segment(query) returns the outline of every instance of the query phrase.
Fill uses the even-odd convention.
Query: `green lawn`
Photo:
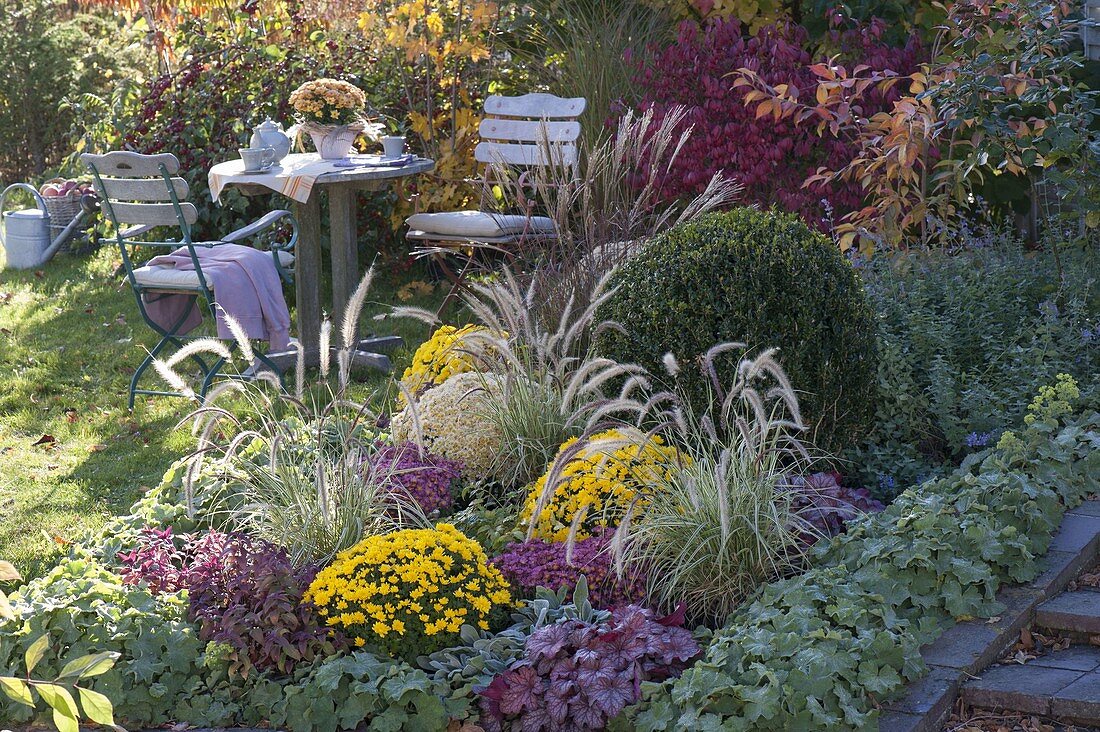
[[[130,289],[113,274],[119,258],[115,248],[107,247],[91,258],[59,256],[38,271],[0,271],[0,557],[13,562],[27,577],[39,575],[59,548],[54,541],[71,541],[102,524],[108,516],[125,511],[146,487],[156,484],[168,465],[189,449],[189,436],[173,428],[193,405],[176,398],[140,398],[133,414],[126,409],[126,390],[133,370],[156,340],[139,315]],[[422,272],[417,268],[400,276],[381,271],[368,298],[364,329],[375,327],[368,317],[400,302],[397,289],[411,281],[423,281]],[[428,335],[428,327],[412,321],[390,321],[375,326],[378,332],[404,335],[408,346],[394,355],[398,370],[403,368],[412,349]],[[408,303],[434,308],[442,298],[442,285],[430,292],[422,284]]]

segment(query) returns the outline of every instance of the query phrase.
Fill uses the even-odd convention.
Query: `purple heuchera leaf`
[[[416,444],[405,442],[397,445],[382,445],[367,460],[362,469],[376,479],[386,483],[391,490],[403,492],[418,503],[426,515],[449,510],[453,504],[452,486],[461,474],[462,463],[423,452]]]
[[[595,607],[607,608],[644,601],[645,592],[645,577],[640,571],[620,579],[613,570],[610,543],[614,531],[608,529],[575,543],[572,564],[566,561],[566,543],[532,540],[509,544],[501,555],[492,560],[513,587],[531,596],[537,587],[545,587],[554,591],[564,587],[571,592],[581,574],[585,575],[590,590],[589,599]]]
[[[504,714],[513,715],[518,715],[524,712],[536,709],[540,704],[543,681],[532,666],[523,666],[515,669],[508,683],[502,688],[499,701],[501,710]]]
[[[633,675],[629,676],[619,673],[604,672],[595,678],[592,685],[586,689],[586,693],[599,709],[605,713],[609,718],[617,714],[626,706],[635,700],[635,692]]]
[[[566,624],[547,626],[543,632],[535,633],[526,640],[525,649],[527,656],[536,662],[546,657],[553,658],[564,648],[569,639],[570,629]]]
[[[603,729],[623,708],[639,699],[641,682],[648,680],[661,680],[680,674],[701,651],[687,630],[673,623],[677,618],[682,622],[682,613],[659,619],[653,611],[634,605],[617,608],[606,623],[594,624],[573,620],[538,629],[526,642],[524,658],[496,677],[481,694],[482,725],[491,732],[508,728],[534,731]]]
[[[841,483],[841,476],[834,472],[822,472],[806,476],[788,476],[786,485],[793,495],[792,508],[797,511],[802,520],[812,524],[818,533],[803,532],[801,538],[806,544],[813,544],[820,536],[831,537],[844,532],[849,521],[865,513],[882,511],[886,506],[874,499],[866,489],[844,487]]]

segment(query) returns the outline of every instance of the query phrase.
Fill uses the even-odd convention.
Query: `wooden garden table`
[[[294,199],[294,210],[299,228],[299,239],[296,247],[295,277],[299,347],[304,347],[307,365],[319,364],[319,338],[322,319],[320,296],[321,243],[322,221],[319,190],[323,188],[328,192],[333,316],[341,316],[360,279],[358,262],[355,193],[361,190],[380,190],[393,180],[434,170],[435,162],[429,159],[418,158],[402,166],[386,167],[338,167],[314,154],[291,154],[269,171],[261,174],[245,174],[240,159],[217,164],[210,170],[211,190],[215,197],[225,185],[238,185],[246,195],[259,193],[268,188]],[[391,367],[388,357],[375,351],[401,344],[399,336],[362,339],[351,356],[354,363],[389,371]],[[280,366],[291,365],[296,353],[272,355]],[[372,156],[353,156],[353,160],[366,159]]]

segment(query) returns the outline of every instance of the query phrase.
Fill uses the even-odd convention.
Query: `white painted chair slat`
[[[524,166],[571,166],[577,163],[577,147],[574,143],[528,144],[488,142],[482,141],[475,147],[475,159],[479,162],[489,164],[502,164]]]
[[[163,177],[156,178],[101,178],[107,198],[113,201],[165,202],[170,200],[168,189]],[[177,177],[171,178],[177,199],[182,201],[189,196],[189,186],[184,179]]]
[[[179,172],[179,163],[177,157],[169,153],[165,153],[154,155],[143,155],[127,151],[113,151],[102,155],[86,153],[81,155],[81,160],[87,164],[91,164],[99,171],[100,175],[134,177],[149,177],[162,175],[161,165],[165,166],[169,175],[173,175]]]
[[[585,97],[563,98],[544,93],[531,93],[516,97],[506,97],[494,95],[487,98],[485,104],[485,114],[491,116],[514,117],[538,119],[545,118],[553,119],[558,118],[573,119],[580,116],[586,106]]]
[[[142,224],[160,226],[180,225],[174,206],[169,203],[122,203],[111,201],[110,206],[119,223],[130,224]],[[180,209],[187,224],[194,224],[198,217],[198,212],[195,206],[189,202],[180,202]]]
[[[574,121],[534,121],[490,118],[486,118],[479,124],[479,135],[484,140],[502,140],[540,143],[546,140],[559,143],[574,142],[579,138],[581,130],[580,122]]]

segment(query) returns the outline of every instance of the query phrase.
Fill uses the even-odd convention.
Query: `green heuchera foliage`
[[[752,603],[735,614],[715,636],[702,660],[676,680],[648,687],[645,701],[615,722],[621,729],[828,730],[875,728],[877,713],[873,705],[926,671],[918,651],[957,619],[990,616],[1000,611],[994,595],[1000,583],[1028,581],[1038,575],[1037,557],[1045,552],[1065,510],[1100,488],[1100,414],[1093,410],[1075,419],[1068,408],[1079,392],[1069,377],[1060,376],[1057,384],[1030,405],[1026,430],[1003,437],[997,446],[969,460],[951,476],[907,490],[887,510],[850,524],[847,533],[815,549],[814,568],[800,576],[766,586]]]
[[[1019,423],[1032,396],[1062,372],[1075,376],[1086,391],[1100,391],[1094,375],[1100,371],[1100,285],[1095,274],[1100,266],[1100,250],[1061,251],[1061,274],[1053,254],[1000,247],[949,256],[925,253],[877,259],[861,271],[878,319],[879,341],[874,422],[869,433],[846,450],[842,470],[887,500],[910,484],[949,473],[969,454],[996,442],[1002,431]]]
[[[617,291],[598,312],[598,319],[618,322],[626,333],[607,328],[596,341],[600,353],[625,363],[638,363],[656,374],[663,374],[662,357],[671,350],[682,362],[695,361],[717,342],[743,342],[753,351],[778,346],[778,358],[799,394],[804,417],[818,445],[835,451],[860,436],[872,415],[876,356],[874,317],[856,272],[829,241],[792,215],[744,208],[710,215],[657,236],[621,268],[612,281]],[[685,364],[681,376],[698,414],[704,412],[711,394],[698,363]],[[733,361],[720,368],[721,383],[732,383]]]
[[[167,595],[155,598],[142,589],[127,585],[93,559],[79,556],[65,560],[45,576],[28,583],[9,596],[16,619],[0,623],[0,675],[15,675],[23,666],[24,654],[31,643],[43,634],[49,637],[50,649],[34,671],[45,679],[59,674],[64,660],[95,652],[116,652],[120,655],[114,667],[88,685],[113,701],[115,718],[139,725],[158,724],[170,719],[172,708],[197,675],[196,663],[202,646],[192,626],[185,621],[186,602],[177,596]],[[8,722],[30,722],[33,711],[0,695],[0,719]]]

